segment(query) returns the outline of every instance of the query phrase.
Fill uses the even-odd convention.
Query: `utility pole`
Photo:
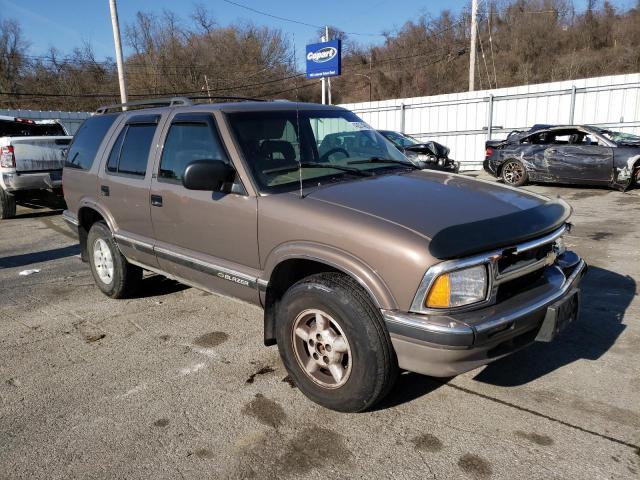
[[[328,99],[328,104],[330,105],[332,104],[331,87],[331,79],[329,76],[327,79]],[[330,41],[329,32],[329,27],[325,25],[325,35],[326,41]]]
[[[207,76],[205,73],[204,77],[207,94],[209,101],[209,103],[212,103],[211,98],[210,89]]]
[[[127,96],[125,75],[123,63],[122,49],[116,3],[116,0],[109,0],[112,25],[114,40],[119,83],[121,100],[122,104],[127,103]],[[125,106],[122,110],[126,110]]]
[[[326,77],[322,77],[321,79],[322,97],[322,105],[326,104]],[[320,38],[321,42],[325,42],[327,39],[324,35]]]
[[[474,91],[475,89],[476,52],[477,34],[477,20],[478,4],[478,0],[472,0],[471,23],[471,36],[470,55],[469,78],[469,91]]]

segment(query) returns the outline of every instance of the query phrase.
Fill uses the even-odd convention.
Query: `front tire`
[[[140,285],[143,271],[140,267],[130,264],[121,253],[114,240],[110,230],[104,222],[100,221],[93,224],[88,234],[87,241],[89,260],[95,283],[103,293],[112,298],[123,298],[132,296]]]
[[[524,186],[528,180],[527,172],[523,164],[518,160],[510,159],[505,162],[500,173],[505,184],[516,187]]]
[[[0,187],[0,219],[7,219],[15,217],[16,213],[16,201],[14,195],[6,191]]]
[[[299,389],[311,400],[327,408],[343,412],[359,412],[369,408],[386,396],[395,382],[398,370],[396,357],[388,334],[379,311],[359,284],[346,275],[335,273],[323,273],[308,277],[294,284],[285,294],[278,309],[276,335],[280,354],[285,367]]]

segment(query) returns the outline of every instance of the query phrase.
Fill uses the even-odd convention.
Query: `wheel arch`
[[[357,282],[370,298],[376,308],[385,309],[396,309],[397,305],[392,293],[376,272],[361,260],[347,253],[331,247],[303,242],[281,246],[268,257],[265,270],[265,278],[269,279],[262,295],[262,302],[264,306],[264,341],[266,346],[275,344],[275,331],[276,313],[280,300],[288,288],[303,278],[316,273],[327,272],[337,272],[345,274]]]
[[[87,239],[90,228],[93,224],[99,221],[105,222],[110,230],[113,232],[113,222],[110,216],[101,208],[96,204],[92,202],[85,202],[80,205],[77,215],[78,223],[78,233],[81,252],[81,258],[83,262],[88,262],[88,256]]]

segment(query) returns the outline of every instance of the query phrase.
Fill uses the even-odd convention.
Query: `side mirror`
[[[187,165],[182,180],[183,185],[186,189],[195,190],[219,191],[224,184],[233,181],[235,174],[235,170],[227,163],[220,160],[196,160]]]

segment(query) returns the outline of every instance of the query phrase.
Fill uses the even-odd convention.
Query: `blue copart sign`
[[[306,48],[306,78],[311,79],[320,78],[324,77],[337,76],[341,74],[341,45],[340,40],[331,40],[331,41],[307,45]]]

